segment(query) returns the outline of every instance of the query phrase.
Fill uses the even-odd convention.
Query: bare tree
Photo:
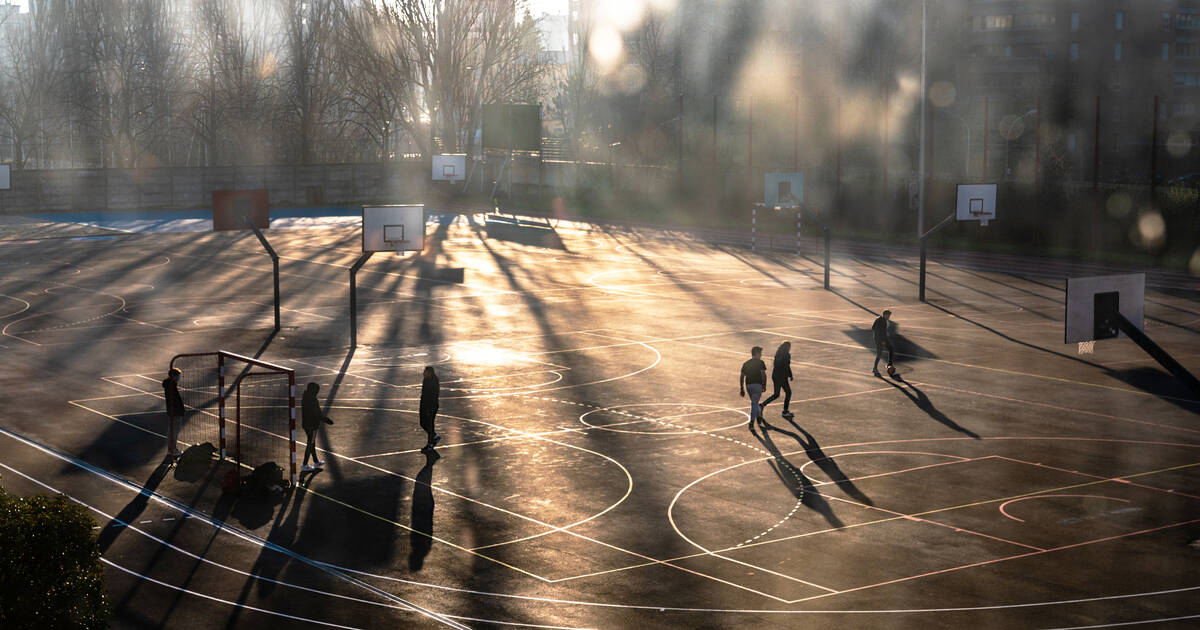
[[[295,156],[300,163],[312,163],[322,140],[336,139],[339,134],[322,134],[328,121],[326,117],[333,112],[338,101],[342,98],[335,60],[337,36],[345,12],[339,10],[339,4],[333,0],[278,0],[279,18],[282,24],[282,60],[279,87],[280,91],[279,130],[282,145],[288,148],[287,155]]]
[[[0,24],[0,67],[0,120],[5,124],[13,152],[13,165],[17,168],[24,168],[40,147],[41,163],[45,164],[50,136],[56,135],[52,130],[58,128],[57,121],[66,108],[58,107],[60,90],[64,76],[63,35],[59,27],[62,21],[63,6],[56,4],[33,3],[27,15],[18,17],[10,23]]]

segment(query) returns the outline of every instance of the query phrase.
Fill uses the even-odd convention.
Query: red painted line
[[[874,588],[897,583],[957,571],[963,569],[977,567],[1016,559],[1025,558],[1087,545],[1119,539],[1190,524],[1200,522],[1200,518],[1191,520],[1099,539],[1038,551],[958,566],[905,577],[843,590],[837,593],[841,594]],[[829,596],[830,595],[819,595],[796,601],[806,601]]]
[[[900,517],[911,521],[925,523],[954,530],[954,531],[973,535],[1041,552],[1046,550],[1038,547],[1017,542],[971,530],[922,518],[918,516],[902,513],[872,505],[868,505],[837,497],[821,494],[826,498],[844,502],[889,514],[893,516]]]
[[[1107,477],[1086,473],[1079,471],[1064,469],[1044,464],[1025,461],[1005,456],[995,455],[994,457],[1032,466],[1040,467],[1057,471],[1071,473],[1090,478],[1107,480],[1126,484],[1142,488],[1200,500],[1200,496],[1193,495],[1176,491],[1172,489],[1166,489],[1139,483],[1133,482],[1123,479]]]
[[[1119,421],[1139,424],[1161,428],[1200,434],[1200,430],[1178,426],[1161,424],[1147,421],[1061,406],[1048,403],[1024,400],[1010,397],[967,390],[925,382],[912,381],[913,384],[958,392],[975,396],[982,396],[1010,402],[1042,407],[1062,411],[1090,415]]]

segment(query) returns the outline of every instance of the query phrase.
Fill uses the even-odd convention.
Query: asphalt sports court
[[[761,254],[675,235],[563,222],[553,229],[488,232],[480,216],[463,214],[429,227],[434,245],[420,258],[377,254],[359,273],[359,348],[348,350],[348,269],[359,253],[357,228],[272,230],[267,233],[282,260],[282,331],[272,336],[271,264],[251,233],[149,234],[0,243],[0,405],[0,477],[10,493],[64,492],[94,511],[118,627],[532,627],[541,628],[950,627],[1110,627],[1159,619],[1157,627],[1190,626],[1200,614],[1200,500],[1200,403],[1127,339],[1100,341],[1090,355],[1063,344],[1064,279],[1049,268],[1036,275],[931,262],[928,304],[916,302],[916,257],[884,252],[835,256],[831,291],[824,290],[818,252]],[[264,501],[221,496],[220,478],[228,463],[189,469],[160,466],[166,449],[161,380],[172,355],[223,349],[293,367],[300,385],[315,381],[334,424],[317,439],[326,469],[302,476],[297,490]],[[1178,287],[1147,287],[1146,331],[1193,373],[1200,372],[1200,286],[1184,278]],[[783,419],[778,401],[767,407],[768,428],[749,430],[747,401],[737,396],[737,370],[755,344],[769,360],[780,342],[792,341],[795,418]],[[424,455],[416,411],[423,366],[434,365],[442,381],[439,458]],[[885,308],[892,309],[899,378],[873,377],[870,323]],[[466,268],[463,284],[442,280],[445,268]]]

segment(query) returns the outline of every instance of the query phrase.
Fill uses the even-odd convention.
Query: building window
[[[1197,107],[1195,103],[1176,103],[1174,106],[1174,115],[1179,116],[1189,116],[1197,114]]]
[[[1055,24],[1055,15],[1052,13],[1024,13],[1013,16],[1015,28],[1024,29],[1045,29],[1052,28]]]
[[[1180,39],[1175,42],[1175,58],[1195,58],[1200,57],[1200,41],[1190,38]]]
[[[1160,15],[1162,15],[1162,27],[1165,29],[1169,28],[1171,23],[1171,14],[1168,12],[1164,12]]]
[[[1074,32],[1079,30],[1079,12],[1072,12],[1070,19],[1070,31]]]
[[[1200,13],[1195,10],[1181,9],[1176,17],[1176,24],[1177,28],[1187,30],[1193,30],[1200,29]]]
[[[1013,28],[1013,14],[1007,14],[1005,15],[998,15],[976,16],[973,19],[973,30],[978,31],[1009,30]]]
[[[1122,44],[1118,42],[1114,46],[1114,60],[1119,62],[1122,58]]]
[[[1067,140],[1067,146],[1069,151],[1074,152],[1077,146],[1077,138],[1075,133],[1069,133]]]
[[[1176,72],[1173,76],[1175,87],[1195,87],[1200,86],[1200,72]]]
[[[1116,11],[1115,16],[1115,29],[1119,31],[1123,30],[1123,25],[1124,11]]]
[[[1069,47],[1069,57],[1071,61],[1077,61],[1079,57],[1079,47],[1078,43],[1071,43]]]

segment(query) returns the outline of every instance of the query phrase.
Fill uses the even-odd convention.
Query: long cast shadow
[[[440,457],[435,450],[429,450],[426,454],[426,462],[415,478],[411,503],[410,540],[410,552],[408,558],[409,569],[415,572],[422,569],[425,559],[431,550],[433,539],[433,523],[434,501],[431,485],[433,467]]]
[[[933,419],[947,427],[976,439],[981,439],[978,434],[958,424],[936,408],[925,394],[913,384],[906,381],[899,375],[895,375],[893,379],[904,385],[898,385],[885,378],[881,379],[903,393],[907,397],[920,409]]]
[[[773,425],[767,425],[768,428],[793,438],[804,449],[806,454],[838,488],[854,499],[866,505],[874,505],[873,501],[860,490],[840,469],[835,460],[824,453],[816,439],[808,432],[797,424],[794,420],[789,418],[788,422],[804,437]]]
[[[788,490],[807,507],[820,514],[831,527],[841,528],[845,525],[834,513],[830,504],[819,492],[811,482],[800,472],[799,467],[793,465],[782,453],[770,437],[768,429],[764,428],[761,437],[757,432],[753,432],[758,441],[769,451],[773,459],[769,462],[773,471]]]
[[[143,490],[111,520],[100,533],[97,540],[101,556],[105,553],[128,524],[134,523],[144,510],[150,498],[154,491],[166,476],[170,466],[169,462],[164,460],[154,471],[143,486]]]

